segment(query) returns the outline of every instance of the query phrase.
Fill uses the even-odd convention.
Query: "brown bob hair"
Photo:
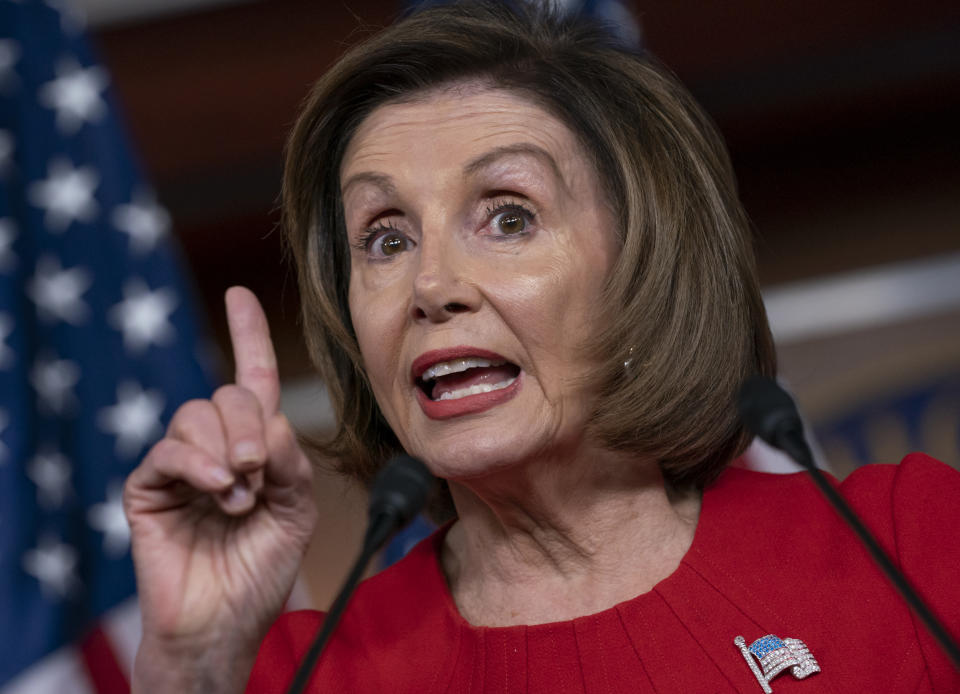
[[[347,302],[351,266],[338,176],[344,152],[358,126],[378,105],[421,97],[428,91],[462,81],[480,82],[522,95],[566,124],[592,159],[614,213],[621,252],[608,280],[593,351],[602,364],[593,376],[598,392],[589,431],[603,446],[659,462],[666,482],[677,488],[704,487],[750,440],[739,423],[734,402],[740,384],[751,374],[775,374],[775,353],[758,285],[748,222],[739,201],[729,157],[715,127],[684,88],[652,58],[622,46],[607,26],[561,16],[546,3],[461,2],[418,11],[350,50],[314,86],[288,141],[282,194],[285,237],[297,267],[307,347],[328,389],[338,426],[330,438],[312,444],[324,455],[337,460],[342,471],[367,481],[401,446],[380,411],[367,381]]]

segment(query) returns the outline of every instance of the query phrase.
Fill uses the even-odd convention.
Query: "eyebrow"
[[[492,165],[501,158],[519,155],[532,156],[547,165],[560,183],[566,188],[568,187],[555,160],[548,151],[532,143],[518,143],[497,147],[475,158],[466,164],[463,170],[465,174],[472,175]],[[395,195],[396,187],[392,178],[385,174],[374,172],[358,172],[347,179],[343,184],[341,190],[341,195],[345,196],[350,187],[363,183],[368,183],[378,188],[387,195]]]
[[[342,186],[340,195],[345,196],[349,188],[360,183],[368,183],[373,185],[388,195],[394,195],[396,192],[396,188],[392,178],[384,174],[372,172],[360,172],[349,177]]]
[[[490,166],[499,159],[506,157],[518,155],[532,156],[548,166],[559,182],[567,189],[567,184],[555,160],[548,151],[537,145],[530,143],[517,143],[498,147],[477,157],[469,162],[464,168],[464,172],[469,175],[474,174],[481,170]]]

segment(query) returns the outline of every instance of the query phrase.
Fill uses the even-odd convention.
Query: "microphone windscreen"
[[[784,431],[784,427],[802,430],[802,424],[795,403],[788,393],[772,379],[757,375],[750,378],[744,383],[739,393],[738,404],[741,418],[747,429],[767,442],[778,447],[778,437]]]
[[[371,518],[384,514],[395,516],[399,525],[403,525],[413,519],[424,507],[435,479],[422,462],[408,455],[402,454],[391,459],[378,474],[371,485],[369,510]]]

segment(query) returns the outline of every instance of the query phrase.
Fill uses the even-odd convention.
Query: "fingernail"
[[[214,482],[221,486],[226,486],[234,481],[234,475],[227,469],[220,467],[215,467],[211,469],[210,474]]]
[[[254,441],[244,440],[235,444],[233,451],[234,457],[234,461],[238,463],[251,462],[258,462],[262,460],[263,456],[260,445]]]
[[[238,482],[231,487],[227,494],[225,500],[228,505],[236,507],[239,507],[247,505],[249,501],[251,492],[244,482]]]

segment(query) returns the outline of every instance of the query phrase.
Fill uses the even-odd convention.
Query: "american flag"
[[[0,623],[0,694],[39,692],[114,694],[127,691],[130,664],[139,634],[128,528],[121,507],[121,484],[182,401],[209,395],[215,381],[200,350],[212,351],[198,332],[198,316],[180,273],[180,261],[169,237],[169,218],[141,176],[112,103],[109,75],[95,60],[84,36],[82,18],[63,0],[0,0]]]

